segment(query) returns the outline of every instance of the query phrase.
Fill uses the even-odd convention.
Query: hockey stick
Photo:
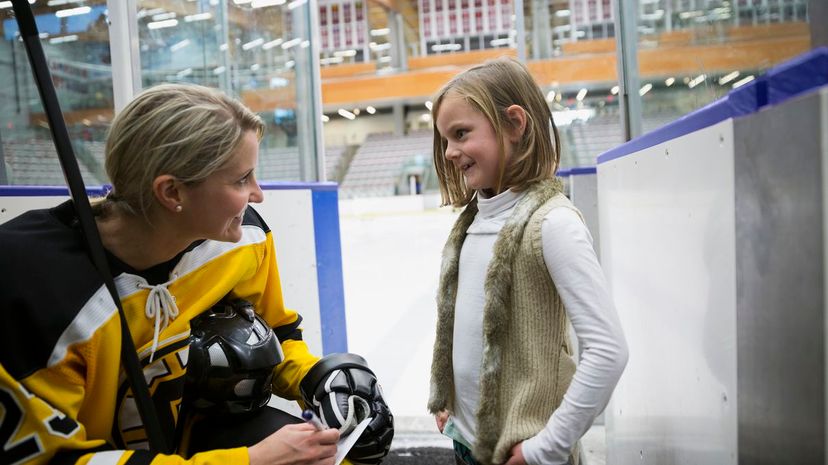
[[[121,323],[121,357],[129,383],[136,401],[139,414],[145,427],[151,452],[168,453],[172,452],[164,436],[144,377],[119,296],[113,279],[80,172],[77,160],[74,154],[42,47],[40,43],[36,23],[30,6],[27,0],[12,0],[15,15],[49,124],[57,152],[84,238],[92,260],[104,281],[105,285],[118,309]]]

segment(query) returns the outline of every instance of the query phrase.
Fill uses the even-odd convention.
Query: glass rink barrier
[[[828,48],[817,48],[777,67],[724,97],[657,130],[600,155],[597,165],[601,260],[611,286],[630,349],[629,363],[606,412],[607,462],[614,465],[645,464],[826,464],[826,397],[828,390],[826,363],[826,328],[828,180]]]

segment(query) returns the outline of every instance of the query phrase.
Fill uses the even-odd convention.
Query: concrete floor
[[[391,465],[426,464],[454,464],[450,440],[439,434],[433,419],[426,410],[436,318],[435,300],[442,247],[458,214],[450,208],[435,208],[439,200],[434,197],[399,197],[379,199],[356,199],[340,201],[340,216],[346,312],[349,351],[360,354],[366,358],[382,384],[386,399],[396,418],[396,432],[391,454],[383,464]],[[604,426],[593,426],[582,441],[586,464],[591,465],[605,465]]]

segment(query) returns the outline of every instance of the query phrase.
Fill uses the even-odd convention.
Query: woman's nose
[[[249,202],[252,203],[261,203],[263,200],[263,192],[259,184],[256,179],[253,179],[253,187],[250,193]]]

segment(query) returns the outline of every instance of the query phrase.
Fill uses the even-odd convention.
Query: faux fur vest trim
[[[533,436],[543,428],[550,415],[559,404],[574,372],[574,364],[568,354],[565,310],[543,263],[540,225],[543,217],[555,206],[573,206],[562,194],[562,183],[556,179],[536,183],[528,189],[499,233],[485,279],[485,302],[483,322],[483,348],[480,385],[480,402],[476,416],[478,425],[477,437],[472,451],[476,459],[483,465],[503,463],[512,445]],[[431,375],[430,397],[428,407],[431,412],[454,411],[454,393],[452,360],[454,315],[457,292],[460,253],[468,229],[478,212],[476,198],[463,211],[456,222],[444,247],[438,294],[438,321]],[[542,373],[551,373],[545,378],[517,368],[527,358],[540,359],[532,365]],[[522,279],[519,294],[515,295],[515,279]],[[542,286],[533,292],[528,280],[538,283]],[[547,296],[535,297],[539,292],[547,292]],[[539,307],[548,305],[542,312]]]

